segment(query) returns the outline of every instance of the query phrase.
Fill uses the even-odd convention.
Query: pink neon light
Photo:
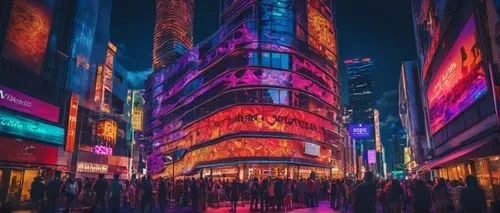
[[[91,150],[92,154],[93,153],[104,155],[112,155],[113,149],[110,147],[105,146],[101,145],[98,145],[94,146]]]

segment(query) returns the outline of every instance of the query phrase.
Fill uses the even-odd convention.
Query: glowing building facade
[[[340,135],[338,123],[340,106],[336,42],[330,0],[293,0],[223,1],[220,17],[223,24],[216,33],[192,49],[175,63],[152,74],[146,82],[145,103],[145,134],[149,141],[148,172],[156,176],[187,175],[197,174],[214,176],[223,175],[246,179],[250,177],[271,175],[293,177],[308,176],[312,170],[319,176],[330,176],[333,171],[343,170],[342,163],[334,164],[343,157],[338,155]],[[175,161],[174,169],[171,160]]]
[[[156,20],[154,36],[153,61],[153,66],[154,70],[164,68],[173,63],[181,56],[187,52],[192,48],[193,30],[194,0],[156,0]]]

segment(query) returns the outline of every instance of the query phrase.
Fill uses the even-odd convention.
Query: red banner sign
[[[79,95],[77,94],[72,94],[70,101],[70,105],[68,123],[66,142],[65,151],[69,152],[73,152],[74,151],[75,137],[77,122],[76,124],[77,118],[79,99]]]
[[[57,160],[58,150],[56,146],[51,146],[24,140],[23,141],[19,141],[13,138],[0,137],[0,145],[5,148],[0,149],[0,160],[5,161],[9,161],[23,163],[48,164],[54,165],[57,164]]]

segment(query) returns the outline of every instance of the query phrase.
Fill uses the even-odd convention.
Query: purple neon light
[[[9,88],[4,86],[0,86],[0,106],[15,110],[21,112],[54,122],[59,122],[59,107],[53,105],[46,102]]]

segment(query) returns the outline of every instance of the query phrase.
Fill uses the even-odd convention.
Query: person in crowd
[[[61,191],[61,186],[62,188],[63,183],[61,180],[61,172],[59,171],[55,171],[54,176],[54,178],[49,183],[47,187],[47,191],[48,205],[48,212],[55,212],[56,210],[56,203]]]
[[[207,195],[208,191],[209,183],[207,178],[203,178],[205,179],[201,179],[199,185],[200,202],[200,206],[202,210],[206,210],[207,206]]]
[[[162,211],[164,211],[165,207],[165,203],[167,198],[167,188],[165,180],[162,178],[159,179],[158,190],[158,201],[159,209]]]
[[[423,180],[417,179],[416,181],[415,179],[413,186],[410,188],[412,196],[412,204],[413,212],[417,213],[429,213],[432,206],[431,191],[431,190],[428,186]]]
[[[83,192],[83,202],[81,202],[85,205],[91,205],[92,199],[92,180],[91,182],[90,178],[86,177],[84,180],[83,187],[84,187]]]
[[[253,206],[256,211],[258,209],[259,197],[260,191],[261,193],[261,188],[257,178],[254,178],[252,183],[250,184],[251,200],[250,206],[250,210],[254,210],[252,208]]]
[[[198,199],[199,193],[198,186],[194,178],[190,181],[190,191],[192,206],[193,210],[197,211],[196,210],[198,209]]]
[[[221,186],[219,182],[219,180],[215,180],[212,187],[212,203],[215,203],[218,209],[220,206],[220,196]],[[252,206],[249,207],[252,208]]]
[[[485,192],[478,184],[476,177],[470,175],[466,177],[466,187],[460,191],[460,206],[462,212],[471,212],[480,213],[487,212],[486,197]]]
[[[142,193],[141,202],[141,212],[143,213],[147,205],[148,207],[149,205],[150,212],[153,212],[154,207],[153,202],[153,187],[151,182],[150,179],[146,178],[147,177],[142,177],[141,189]]]
[[[354,204],[353,206],[354,212],[359,213],[371,213],[376,211],[376,186],[373,179],[373,173],[368,171],[369,172],[365,172],[364,177],[364,181],[363,183],[359,185],[354,193]]]
[[[285,196],[284,207],[285,211],[291,211],[293,208],[293,194],[292,192],[294,183],[293,185],[293,183],[288,177],[287,179],[284,186],[285,187],[284,190]]]
[[[234,179],[230,186],[230,190],[231,206],[231,210],[229,211],[236,212],[237,207],[237,203],[240,195],[240,185],[237,179]]]
[[[113,180],[111,181],[110,188],[110,203],[111,211],[114,213],[118,213],[120,212],[120,208],[121,198],[123,190],[123,185],[119,178],[120,176],[120,174],[116,173],[113,176]]]
[[[66,211],[69,212],[70,212],[74,205],[75,201],[77,197],[78,187],[78,185],[74,178],[74,174],[70,174],[65,185],[66,204]]]
[[[445,181],[443,178],[439,178],[437,183],[434,187],[432,191],[432,196],[435,208],[436,213],[445,213],[451,211],[452,211],[452,205],[451,198],[448,186],[447,186]]]
[[[330,183],[330,206],[332,209],[336,209],[336,205],[337,189],[337,182],[334,180],[333,179]]]
[[[465,188],[465,185],[462,179],[460,179],[454,183],[453,194],[453,204],[457,210],[461,209],[460,202],[460,196],[461,190]]]
[[[269,180],[268,178],[264,178],[262,181],[261,186],[261,196],[260,200],[261,204],[260,206],[261,212],[266,211],[268,211],[269,207]]]
[[[281,178],[277,178],[277,179],[274,184],[274,198],[277,208],[278,211],[282,211],[283,209],[283,202],[285,195],[285,188],[283,181],[282,182]]]
[[[336,199],[335,199],[337,203],[336,205],[338,209],[340,209],[344,210],[346,208],[345,203],[346,205],[346,189],[344,184],[342,180],[338,180],[340,181],[337,181],[336,192]]]
[[[271,179],[269,182],[269,205],[272,210],[274,210],[275,202],[275,189],[274,185],[276,180],[275,179]]]
[[[44,197],[45,191],[45,185],[42,181],[42,178],[39,176],[37,176],[32,183],[31,186],[30,196],[32,204],[32,210],[36,212],[40,211],[43,204],[42,202]]]
[[[298,190],[299,202],[303,207],[306,206],[307,206],[306,191],[306,183],[304,179],[302,177],[298,183]]]
[[[387,200],[389,204],[389,212],[392,213],[401,213],[401,209],[403,197],[404,195],[404,191],[399,181],[395,179],[393,179],[387,189],[386,196]]]
[[[98,205],[100,209],[104,210],[106,206],[105,204],[105,200],[106,194],[108,187],[108,183],[104,178],[104,174],[99,174],[98,177],[98,179],[93,188],[94,191],[96,195],[95,204],[94,202],[94,207],[98,207]]]

